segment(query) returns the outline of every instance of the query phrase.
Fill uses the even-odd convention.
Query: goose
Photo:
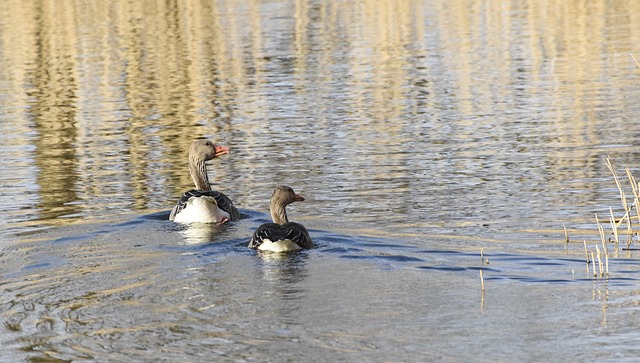
[[[215,145],[210,141],[205,139],[194,140],[189,149],[189,168],[190,174],[194,182],[196,189],[190,190],[183,194],[171,212],[169,220],[181,223],[224,223],[230,220],[234,220],[239,218],[239,212],[228,197],[220,192],[211,190],[211,186],[207,174],[206,162],[215,158],[229,153],[229,148]]]
[[[256,229],[249,243],[249,247],[263,251],[280,252],[286,252],[314,248],[313,243],[307,230],[303,225],[293,222],[288,221],[286,210],[286,206],[296,201],[305,201],[304,197],[294,192],[292,188],[284,185],[279,185],[275,189],[271,197],[270,204],[270,212],[273,222],[263,224]]]

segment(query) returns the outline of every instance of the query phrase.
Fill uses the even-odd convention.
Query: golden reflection
[[[36,50],[32,61],[35,66],[32,74],[28,75],[25,80],[34,87],[25,91],[34,99],[31,103],[31,114],[38,136],[35,140],[36,152],[35,162],[39,170],[35,180],[40,187],[39,195],[41,199],[38,207],[42,212],[41,218],[48,219],[77,213],[77,208],[68,202],[77,200],[76,185],[78,178],[76,150],[77,140],[76,115],[78,111],[76,101],[78,87],[77,82],[77,67],[74,49],[77,42],[73,26],[73,10],[71,4],[54,2],[45,2],[34,10],[34,39],[32,40]]]
[[[640,2],[587,3],[578,0],[517,2],[455,1],[440,2],[369,0],[355,2],[300,0],[270,4],[254,1],[124,1],[89,3],[66,0],[27,2],[11,0],[0,3],[0,21],[1,73],[14,91],[7,106],[29,107],[28,115],[18,113],[16,123],[33,122],[37,136],[33,140],[41,218],[82,217],[97,208],[135,210],[161,208],[192,183],[184,167],[189,143],[196,137],[208,136],[221,143],[236,142],[248,160],[244,163],[221,162],[213,181],[229,180],[243,170],[250,185],[239,192],[252,195],[255,184],[264,183],[251,172],[261,164],[267,127],[283,120],[273,120],[273,109],[285,106],[295,110],[286,117],[306,116],[316,132],[358,167],[345,169],[344,179],[394,179],[413,173],[411,153],[404,152],[407,143],[417,141],[414,131],[441,119],[457,127],[437,123],[441,136],[458,142],[473,141],[484,125],[496,128],[492,132],[504,134],[524,119],[543,122],[542,130],[560,145],[584,145],[582,175],[562,175],[571,179],[589,177],[599,169],[587,156],[602,137],[597,121],[606,112],[627,109],[632,99],[616,92],[636,86],[630,78],[613,87],[610,80],[616,72],[636,71],[628,55],[640,37],[632,28],[640,19]],[[514,124],[490,124],[493,116],[513,114]],[[360,152],[378,143],[388,144],[389,153]],[[551,152],[549,163],[559,168],[569,162]],[[279,83],[291,88],[278,97]],[[453,166],[469,169],[474,165],[457,164]]]

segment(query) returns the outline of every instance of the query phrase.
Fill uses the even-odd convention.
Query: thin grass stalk
[[[631,56],[635,62],[638,67],[640,67],[640,63],[638,61],[631,52],[630,54]]]
[[[621,203],[625,211],[625,215],[618,221],[616,223],[616,227],[619,227],[623,223],[625,219],[629,220],[630,214],[630,209],[626,200],[626,194],[621,189],[620,193],[621,197]],[[627,222],[628,226],[630,224],[628,220]]]
[[[606,241],[606,240],[603,227],[602,226],[599,221],[597,214],[597,212],[595,215],[596,221],[601,239],[601,240],[604,244]]]
[[[595,259],[593,251],[591,251],[591,259],[594,263],[592,263],[593,269],[593,276],[596,277],[597,277],[596,269],[595,265]]]
[[[604,276],[603,264],[602,262],[600,250],[597,244],[596,243],[596,248],[598,264],[599,270],[598,268],[599,274],[599,276],[602,277]]]
[[[627,175],[629,179],[629,181],[632,186],[632,190],[634,197],[634,201],[633,205],[635,205],[636,213],[637,219],[638,217],[638,221],[640,224],[640,185],[636,181],[629,168],[626,168]],[[629,232],[631,240],[632,240],[633,236],[633,232],[631,229]]]
[[[633,205],[635,205],[636,211],[636,215],[638,219],[639,224],[640,222],[640,187],[631,173],[629,169],[630,168],[625,168],[630,183],[632,187],[632,191],[634,196],[634,201]]]
[[[563,222],[563,226],[565,235],[565,252],[568,253],[569,238],[566,226]]]
[[[613,166],[609,156],[604,159],[605,164],[613,175],[615,182],[619,192],[621,203],[625,211],[625,215],[628,219],[629,214],[629,210],[625,194],[621,185],[620,180]],[[622,218],[617,226],[612,212],[611,211],[612,219],[612,229],[614,229],[614,235],[617,243],[619,243],[618,235],[617,230],[618,225],[622,223]],[[628,221],[628,228],[630,228],[630,221]],[[628,239],[627,244],[630,243]]]
[[[617,227],[613,213],[612,209],[613,208],[609,207],[611,220],[610,221],[611,226],[614,237],[616,244],[619,244],[619,241]]]
[[[585,254],[586,260],[586,267],[587,275],[589,272],[589,265],[590,263],[588,250],[587,249],[586,240],[583,241]]]
[[[609,266],[608,259],[609,261],[608,249],[607,245],[603,239],[602,244],[602,245],[605,257],[605,271],[607,278],[609,275],[609,271],[608,264]]]
[[[621,195],[623,207],[625,210],[625,216],[621,219],[617,225],[618,228],[622,223],[624,219],[625,221],[626,219],[627,229],[627,248],[629,247],[632,241],[631,239],[632,237],[631,215],[631,208],[629,207],[627,202],[625,193],[621,190]]]
[[[622,224],[624,220],[626,220],[627,228],[627,249],[633,240],[631,240],[632,236],[631,215],[631,208],[629,207],[627,202],[626,195],[624,191],[620,191],[621,195],[623,208],[625,209],[625,216],[618,222],[616,226],[618,227]]]
[[[617,187],[620,193],[622,203],[625,204],[626,202],[624,199],[624,195],[622,187],[620,181],[614,168],[608,155],[607,157],[604,161],[606,165],[612,174],[614,178]]]
[[[603,160],[613,176],[620,195],[621,203],[625,211],[625,215],[615,227],[616,227],[614,234],[616,238],[616,242],[619,243],[617,232],[617,227],[622,224],[625,217],[627,218],[627,231],[628,229],[627,248],[628,248],[631,242],[631,232],[630,209],[627,202],[626,196],[621,185],[620,179],[619,179],[610,159],[608,155],[607,158]],[[611,222],[615,224],[615,219]],[[629,175],[629,173],[626,174]]]

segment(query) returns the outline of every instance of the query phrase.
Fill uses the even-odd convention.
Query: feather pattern
[[[285,206],[295,201],[304,201],[303,197],[295,193],[290,187],[284,186],[278,186],[272,195],[270,207],[271,215],[274,222],[263,224],[256,229],[249,243],[249,247],[254,249],[265,250],[276,252],[284,252],[302,249],[309,249],[314,247],[313,243],[309,234],[305,227],[298,223],[288,221]]]
[[[240,214],[230,199],[222,193],[211,189],[207,173],[206,162],[222,155],[229,153],[229,149],[222,146],[217,146],[208,140],[196,140],[191,145],[189,151],[189,171],[196,188],[188,191],[183,194],[171,212],[169,220],[186,223],[196,222],[211,223],[223,223],[229,220],[234,220],[239,219]]]

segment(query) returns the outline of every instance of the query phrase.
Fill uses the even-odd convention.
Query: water
[[[9,1],[0,4],[0,199],[4,214],[0,247],[0,361],[487,361],[636,360],[639,270],[637,251],[610,252],[608,279],[596,279],[586,269],[583,240],[593,252],[599,239],[593,213],[606,220],[611,206],[619,219],[622,215],[617,189],[602,159],[609,155],[622,175],[625,166],[638,177],[638,67],[629,54],[636,52],[636,3],[589,4],[577,1],[504,3],[473,1],[420,2],[356,1],[102,2],[98,4],[66,1],[26,3]],[[177,197],[192,186],[185,163],[188,145],[195,137],[206,137],[231,148],[231,153],[211,162],[209,174],[214,186],[231,197],[247,218],[223,227],[180,226],[166,220]],[[274,184],[292,185],[307,201],[290,206],[289,217],[306,225],[319,248],[285,256],[262,255],[245,248],[252,231],[268,218],[268,200]],[[565,250],[563,223],[569,230],[571,242]]]

